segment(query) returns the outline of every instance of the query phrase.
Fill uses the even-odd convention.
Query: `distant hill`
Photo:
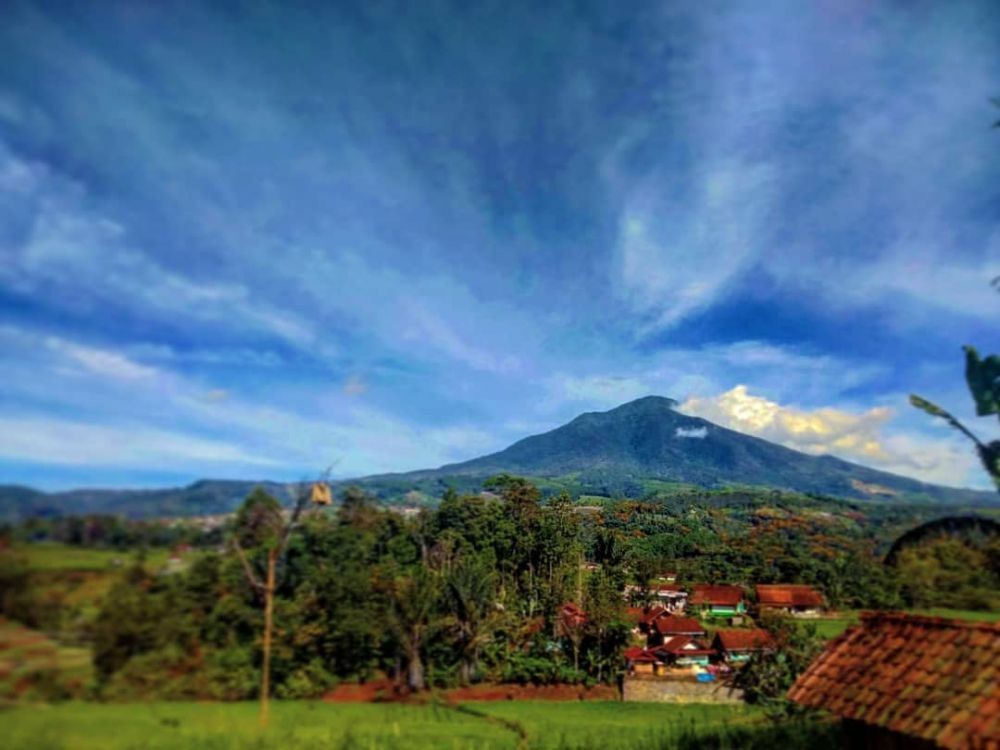
[[[676,401],[650,395],[605,412],[588,412],[549,432],[520,440],[501,452],[435,469],[372,476],[335,483],[335,490],[354,483],[386,500],[404,503],[433,501],[449,486],[461,491],[477,491],[488,476],[505,473],[533,478],[548,491],[566,489],[577,494],[640,497],[651,491],[666,490],[679,485],[717,488],[734,485],[763,487],[880,502],[926,502],[965,505],[1000,504],[998,493],[939,486],[858,465],[829,456],[812,456],[675,411]],[[280,496],[287,494],[285,485],[269,482],[203,480],[183,488],[156,490],[80,490],[47,494],[23,487],[0,487],[0,518],[11,520],[25,516],[92,512],[119,513],[134,517],[205,515],[232,511],[253,487],[259,485]]]
[[[148,490],[83,489],[52,493],[46,493],[20,486],[0,485],[0,521],[15,521],[25,517],[94,513],[122,515],[135,518],[173,517],[222,514],[233,511],[254,487],[262,486],[277,497],[287,497],[286,485],[270,482],[211,480],[201,480],[185,487]]]

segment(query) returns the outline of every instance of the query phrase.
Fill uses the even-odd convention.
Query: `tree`
[[[774,649],[755,652],[748,661],[737,671],[733,684],[744,691],[744,698],[749,703],[761,705],[774,716],[783,716],[793,712],[796,706],[784,697],[796,679],[823,649],[823,641],[819,637],[813,624],[800,625],[790,618],[778,615],[761,617],[760,625],[768,630],[774,643]]]
[[[453,634],[460,661],[460,678],[463,685],[468,685],[477,672],[480,649],[492,636],[492,626],[496,620],[495,596],[496,592],[495,575],[478,557],[462,559],[448,574],[445,581],[445,598],[450,612],[448,624]]]
[[[982,360],[973,346],[965,346],[966,362],[965,374],[968,387],[976,408],[976,415],[982,417],[996,414],[1000,420],[1000,356],[991,355]],[[920,396],[912,394],[909,399],[912,405],[935,417],[943,419],[973,442],[981,462],[1000,493],[1000,439],[986,443],[982,441],[969,429],[948,411]]]
[[[263,650],[260,697],[260,725],[266,728],[269,720],[270,677],[274,600],[277,583],[277,566],[286,548],[291,533],[297,527],[299,519],[310,498],[310,486],[301,482],[297,489],[295,505],[286,523],[280,503],[261,488],[257,488],[246,498],[237,515],[235,532],[232,537],[232,544],[242,564],[246,578],[253,588],[263,595],[264,619],[262,646]],[[263,581],[248,557],[244,547],[262,552],[266,560]]]
[[[402,654],[407,663],[407,686],[413,691],[426,689],[426,672],[423,657],[423,651],[427,640],[435,624],[435,612],[440,598],[440,581],[435,573],[422,566],[407,575],[396,577],[392,582],[390,596],[392,607],[392,624],[398,638]]]

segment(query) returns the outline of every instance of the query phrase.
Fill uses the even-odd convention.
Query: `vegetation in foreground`
[[[298,750],[352,748],[377,750],[395,747],[500,750],[519,748],[574,750],[611,747],[638,750],[704,748],[765,748],[806,742],[815,750],[835,747],[836,728],[822,722],[787,722],[778,726],[767,721],[753,708],[736,706],[587,703],[510,702],[453,707],[443,705],[276,703],[272,727],[263,735],[256,725],[256,705],[246,703],[212,704],[150,702],[124,705],[66,703],[55,706],[23,706],[0,713],[8,750],[123,750],[140,747],[152,750],[223,750],[251,747],[260,750],[291,748]]]
[[[296,530],[279,565],[275,602],[273,694],[282,699],[316,698],[340,683],[389,676],[412,688],[447,687],[479,681],[532,683],[615,683],[622,667],[621,652],[631,636],[622,590],[628,582],[636,588],[631,605],[648,601],[656,574],[674,570],[683,583],[809,583],[821,590],[836,614],[814,623],[820,638],[831,638],[849,625],[858,609],[943,608],[995,612],[1000,581],[1000,541],[979,532],[926,537],[899,550],[893,566],[881,559],[895,538],[936,516],[928,506],[872,506],[773,492],[685,492],[639,501],[574,501],[566,495],[547,499],[526,480],[500,476],[493,484],[493,496],[445,494],[438,509],[406,514],[382,508],[360,491],[346,492],[338,506],[310,511]],[[45,634],[57,647],[90,647],[95,670],[85,686],[77,679],[68,696],[124,700],[251,699],[259,693],[262,644],[262,600],[226,539],[238,537],[259,577],[267,558],[268,520],[277,512],[277,502],[260,490],[225,527],[200,528],[194,523],[163,525],[102,517],[38,519],[6,531],[7,551],[0,550],[0,613]],[[15,683],[28,697],[66,698],[65,683],[27,677]],[[559,613],[567,600],[581,603],[588,616],[584,622],[566,621]]]

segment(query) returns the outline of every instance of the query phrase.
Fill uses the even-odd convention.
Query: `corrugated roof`
[[[762,606],[781,607],[821,607],[825,603],[822,596],[813,586],[798,584],[788,584],[766,585],[756,585],[758,603]]]
[[[894,613],[865,613],[860,625],[851,628],[834,640],[798,679],[788,693],[790,699],[805,706],[827,710],[839,716],[930,741],[950,750],[992,750],[1000,747],[1000,625]]]
[[[690,598],[690,603],[695,606],[702,605],[735,606],[744,598],[744,592],[741,587],[733,585],[719,585],[700,584],[692,586],[692,594]]]

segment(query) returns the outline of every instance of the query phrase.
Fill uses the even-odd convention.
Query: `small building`
[[[788,584],[766,585],[756,585],[757,602],[760,612],[781,612],[796,617],[817,617],[822,613],[825,603],[822,594],[811,586],[799,584]]]
[[[845,744],[852,748],[911,750],[942,748],[949,750],[984,750],[1000,747],[1000,623],[983,623],[896,613],[864,613],[861,622],[832,641],[798,678],[787,695],[792,701],[811,708],[826,710],[844,721]]]
[[[655,617],[648,623],[647,636],[647,645],[651,647],[660,645],[673,636],[683,635],[693,637],[704,637],[706,633],[705,628],[695,619],[664,612]]]
[[[687,605],[688,599],[688,593],[683,587],[675,583],[657,583],[653,584],[651,592],[656,602],[669,611],[675,613],[683,612]]]
[[[650,675],[659,673],[662,663],[658,657],[647,649],[638,646],[627,648],[624,653],[627,673],[631,675],[638,674],[643,674]]]
[[[746,599],[744,591],[740,586],[732,585],[721,585],[697,584],[692,587],[692,591],[689,601],[689,608],[698,612],[701,616],[716,617],[734,617],[743,615],[746,611]]]
[[[693,667],[707,667],[715,652],[700,639],[685,635],[676,635],[666,639],[661,645],[651,651],[668,667],[678,669],[689,669]]]
[[[721,660],[726,663],[732,665],[740,664],[747,661],[753,653],[760,651],[774,650],[774,641],[766,630],[756,628],[754,629],[725,629],[716,631],[712,644],[713,649],[718,653]]]

